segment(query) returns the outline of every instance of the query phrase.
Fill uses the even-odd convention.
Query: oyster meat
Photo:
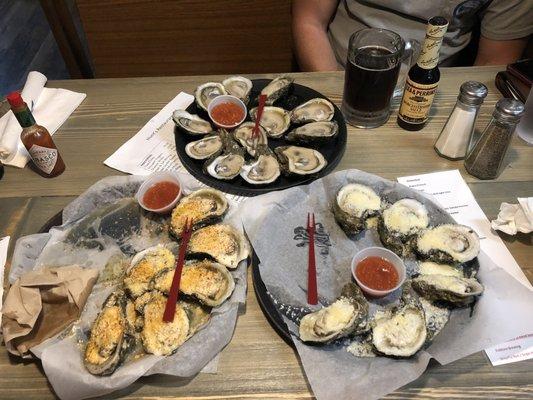
[[[184,110],[176,110],[173,114],[173,119],[177,127],[182,131],[190,135],[205,135],[213,132],[213,128],[211,124],[207,121],[194,114],[191,114]]]
[[[265,130],[268,136],[274,138],[278,138],[282,136],[288,129],[291,123],[290,116],[289,112],[279,107],[269,106],[265,106],[263,110],[263,114],[261,116],[260,124]],[[249,112],[252,119],[254,122],[256,120],[257,112],[257,108],[252,108]]]
[[[408,283],[404,284],[400,306],[384,311],[378,311],[375,316],[372,331],[372,342],[376,352],[387,356],[398,357],[409,357],[415,354],[425,344],[427,337],[427,330],[425,316],[423,308],[417,296]]]
[[[218,96],[227,94],[225,87],[221,83],[211,82],[207,82],[197,87],[195,91],[195,99],[197,106],[207,112],[208,105],[214,98]]]
[[[262,89],[260,94],[266,95],[266,105],[271,105],[275,102],[288,95],[291,90],[293,85],[294,79],[288,76],[279,76],[271,81],[269,84]]]
[[[288,141],[300,143],[322,143],[331,139],[337,135],[338,131],[338,123],[335,121],[320,121],[318,122],[312,122],[301,126],[289,132],[287,136]]]
[[[195,231],[191,236],[187,250],[188,254],[200,258],[206,256],[212,259],[230,269],[236,269],[239,263],[249,257],[250,253],[250,245],[244,235],[236,229],[229,225],[223,224],[216,224]]]
[[[229,298],[233,291],[235,286],[234,279],[225,266],[208,260],[190,262],[183,266],[180,284],[180,292],[187,295],[194,297],[207,306],[215,307],[220,305]],[[154,278],[153,283],[153,288],[167,295],[170,291],[175,270],[175,268],[171,268],[163,271]]]
[[[224,154],[208,159],[204,165],[204,172],[217,179],[224,180],[230,180],[238,176],[245,161],[244,155],[244,151],[230,136],[226,131],[222,131],[221,134],[223,138],[224,148]]]
[[[275,181],[280,175],[280,168],[278,160],[269,148],[265,145],[259,145],[257,148],[257,158],[248,163],[243,166],[240,174],[243,179],[247,182],[254,185],[259,185],[268,184]]]
[[[421,203],[413,199],[406,198],[395,202],[384,210],[380,219],[378,226],[378,230],[382,244],[400,256],[408,256],[412,251],[412,240],[417,233],[429,225],[429,215],[425,206]]]
[[[170,355],[189,338],[189,331],[190,329],[188,316],[181,303],[177,303],[173,321],[171,322],[163,322],[163,316],[167,301],[167,297],[160,293],[154,292],[147,304],[144,307],[144,325],[140,334],[144,350],[148,353],[158,355]]]
[[[126,299],[123,292],[120,290],[111,294],[104,303],[102,309],[96,318],[92,325],[89,339],[85,348],[84,355],[84,365],[89,372],[94,375],[111,375],[124,359],[132,346],[133,339],[128,328],[128,324],[126,314]]]
[[[472,303],[477,296],[481,295],[484,289],[482,285],[474,278],[466,278],[448,275],[433,274],[429,275],[420,275],[412,280],[412,286],[420,295],[432,301],[441,301],[450,303],[456,306],[463,306]]]
[[[331,121],[334,115],[334,107],[332,103],[325,99],[321,98],[314,98],[294,108],[291,112],[291,121],[298,124],[303,123],[325,121]]]
[[[319,151],[305,147],[293,146],[279,146],[274,150],[280,162],[283,172],[287,175],[293,175],[297,176],[306,175],[313,175],[319,172],[326,167],[327,163],[324,157]]]
[[[339,298],[329,306],[323,308],[318,311],[307,314],[301,319],[299,329],[299,336],[302,341],[307,342],[328,342],[338,338],[357,333],[366,326],[366,321],[368,314],[368,303],[357,285],[353,283],[348,283],[343,289]]]
[[[351,183],[342,187],[337,193],[333,207],[333,211],[336,221],[346,233],[350,235],[358,233],[365,229],[365,221],[378,215],[381,208],[381,199],[372,188],[365,185],[355,183]]]
[[[480,249],[480,244],[478,234],[471,228],[463,225],[445,224],[424,230],[419,234],[416,240],[415,250],[422,258],[439,263],[448,263],[453,264],[460,263],[464,263],[473,259],[478,256]]]
[[[452,265],[446,264],[441,264],[430,261],[418,261],[418,271],[420,275],[432,275],[436,274],[441,275],[455,276],[460,278],[464,276],[463,272],[458,268]]]
[[[192,220],[193,229],[197,229],[206,225],[220,221],[226,213],[229,206],[226,198],[224,194],[217,190],[208,188],[198,190],[181,199],[173,210],[171,215],[170,228],[170,233],[177,238],[180,238],[187,219]]]
[[[251,80],[241,76],[232,76],[222,81],[222,84],[226,90],[227,94],[234,96],[238,98],[246,104],[248,103],[251,90],[253,85]]]
[[[258,145],[266,145],[268,142],[266,131],[259,125],[259,135],[256,141],[256,145],[252,139],[252,134],[255,123],[253,122],[245,122],[233,130],[232,134],[234,139],[241,145],[245,148],[248,153],[253,157],[255,157],[256,150]]]
[[[185,151],[188,156],[194,159],[201,160],[209,158],[218,155],[222,151],[223,145],[222,140],[218,134],[212,134],[214,135],[209,135],[199,140],[188,143],[185,147]]]
[[[157,246],[152,247],[140,252],[134,256],[129,267],[126,272],[124,280],[124,287],[129,295],[133,298],[139,297],[149,290],[149,285],[152,278],[160,271],[175,265],[175,258],[172,252],[161,244]]]

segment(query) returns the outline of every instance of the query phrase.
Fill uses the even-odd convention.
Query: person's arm
[[[489,65],[506,65],[517,61],[521,56],[527,44],[528,38],[515,39],[511,40],[494,40],[481,36],[479,42],[479,46],[476,59],[474,65],[478,66]]]
[[[292,5],[292,32],[294,45],[299,66],[302,71],[331,71],[339,68],[332,48],[327,35],[327,31],[329,23],[338,5],[338,0],[293,0]]]

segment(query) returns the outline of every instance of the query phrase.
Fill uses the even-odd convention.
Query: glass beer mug
[[[420,49],[420,43],[412,39],[405,41],[395,32],[384,29],[369,28],[356,31],[350,38],[345,73],[344,94],[341,108],[346,121],[351,125],[362,128],[375,128],[385,123],[389,119],[391,102],[398,80],[401,85],[395,90],[401,94],[406,74]],[[403,71],[403,78],[398,79],[401,67]]]

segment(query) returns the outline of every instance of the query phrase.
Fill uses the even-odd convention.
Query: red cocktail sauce
[[[355,273],[358,279],[361,283],[369,288],[376,290],[389,290],[395,287],[399,281],[399,276],[397,271],[393,264],[384,258],[372,256],[374,257],[368,257],[359,262],[356,267]]]
[[[232,126],[240,122],[244,117],[244,113],[243,109],[234,103],[228,102],[224,102],[217,105],[211,109],[211,116],[213,120],[217,123],[221,125],[228,126]]]
[[[175,200],[178,195],[180,190],[180,186],[176,183],[169,181],[162,181],[154,184],[147,189],[142,198],[142,202],[146,207],[151,209],[156,210],[160,209],[168,205]]]

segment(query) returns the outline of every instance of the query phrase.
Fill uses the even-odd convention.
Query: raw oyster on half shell
[[[194,232],[191,236],[187,250],[189,256],[193,256],[197,258],[207,257],[212,259],[230,269],[236,269],[239,263],[249,257],[251,253],[250,245],[242,232],[227,224],[217,224],[205,227]]]
[[[351,235],[356,234],[365,229],[365,221],[378,215],[381,208],[381,199],[372,188],[365,185],[355,183],[351,183],[342,187],[337,193],[333,206],[333,211],[336,221],[347,234]]]
[[[413,199],[406,198],[395,202],[384,210],[379,221],[378,230],[383,245],[401,256],[408,256],[412,251],[412,240],[417,233],[429,225],[429,215],[426,207],[418,201]]]
[[[198,160],[202,160],[218,155],[223,150],[223,145],[221,137],[217,134],[212,134],[214,135],[209,135],[199,140],[188,143],[185,147],[185,151],[188,156],[194,159]]]
[[[232,139],[227,131],[221,131],[221,134],[224,145],[224,150],[223,154],[211,158],[206,161],[204,165],[204,172],[217,179],[224,180],[230,180],[238,176],[245,161],[243,148],[241,147]]]
[[[288,129],[290,125],[291,121],[289,112],[280,107],[268,106],[263,107],[263,112],[261,116],[260,124],[264,129],[269,137],[278,138],[282,136]],[[257,108],[252,108],[249,112],[253,122],[256,120],[257,112]]]
[[[252,138],[252,134],[255,123],[253,122],[245,122],[232,131],[232,136],[240,145],[244,147],[250,156],[255,157],[256,151],[258,145],[267,145],[268,141],[266,132],[263,127],[259,126],[259,134],[254,143]]]
[[[257,148],[257,158],[248,163],[243,166],[240,174],[243,179],[247,182],[254,185],[262,185],[274,182],[280,175],[280,168],[278,160],[268,146],[264,145],[259,145]]]
[[[476,296],[482,295],[484,288],[475,278],[466,278],[448,275],[432,274],[430,275],[420,275],[412,280],[412,286],[420,295],[432,301],[441,301],[450,303],[456,306],[463,306],[471,303],[476,300]]]
[[[171,215],[170,226],[170,233],[175,237],[179,239],[185,226],[187,218],[192,221],[193,229],[197,229],[206,225],[220,221],[227,212],[229,206],[225,195],[221,192],[214,189],[207,188],[195,191],[186,196],[181,199],[173,210]]]
[[[280,146],[274,149],[274,150],[280,162],[283,172],[287,175],[301,176],[304,175],[312,175],[316,174],[326,167],[327,162],[323,155],[319,151],[305,147],[293,146]]]
[[[294,79],[288,76],[279,76],[271,81],[269,84],[262,89],[260,94],[266,95],[266,105],[273,105],[274,103],[282,98],[287,96],[291,90],[293,85]]]
[[[331,121],[334,115],[334,107],[332,103],[325,99],[321,98],[314,98],[294,108],[291,112],[291,123],[303,123],[325,121]]]
[[[172,117],[176,125],[181,131],[186,133],[190,135],[205,135],[213,132],[213,128],[211,124],[207,121],[194,114],[191,114],[184,110],[175,110]]]
[[[246,104],[248,103],[251,90],[253,85],[251,80],[247,78],[240,76],[232,76],[222,81],[222,84],[226,90],[227,94],[234,96],[238,98]]]
[[[287,139],[288,141],[306,144],[307,143],[322,143],[331,139],[337,135],[339,127],[337,121],[321,121],[319,122],[311,122],[294,129],[287,134]]]
[[[207,112],[208,106],[213,99],[218,96],[227,94],[225,87],[221,83],[211,82],[207,82],[197,87],[195,91],[195,99],[197,106]]]
[[[424,230],[419,234],[416,240],[415,249],[418,254],[421,258],[440,263],[449,263],[451,264],[464,263],[473,259],[478,256],[480,249],[480,244],[478,234],[471,228],[463,225],[445,224]]]
[[[368,314],[368,303],[358,286],[353,283],[349,283],[344,286],[340,297],[330,305],[319,310],[306,315],[301,319],[299,329],[299,336],[302,341],[307,342],[318,342],[323,343],[352,334],[356,334],[366,327],[366,321]]]

